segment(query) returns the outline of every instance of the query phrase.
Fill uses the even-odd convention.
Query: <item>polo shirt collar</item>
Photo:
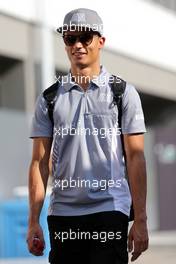
[[[68,75],[63,76],[62,80],[64,88],[66,91],[70,91],[72,88],[77,86],[78,84],[74,82],[72,78],[71,71],[67,74]]]
[[[104,66],[101,65],[100,68],[100,74],[91,80],[91,82],[97,86],[97,87],[101,87],[108,84],[110,75],[107,71]],[[74,82],[72,78],[71,71],[68,71],[70,72],[66,75],[62,77],[64,78],[62,80],[65,91],[69,91],[74,87],[78,86],[78,84]]]
[[[109,74],[105,68],[104,66],[101,66],[100,70],[100,74],[93,79],[92,78],[92,83],[94,83],[97,87],[101,87],[106,85],[108,84],[110,75]]]

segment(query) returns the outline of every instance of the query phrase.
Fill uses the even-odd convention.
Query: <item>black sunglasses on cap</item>
[[[99,33],[93,32],[95,33],[89,32],[87,33],[83,33],[79,35],[64,35],[63,38],[64,42],[66,46],[72,46],[78,41],[82,43],[82,44],[87,46],[91,44],[93,39],[94,35],[96,35],[100,37]]]

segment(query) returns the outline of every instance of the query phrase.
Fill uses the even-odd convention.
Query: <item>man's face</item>
[[[98,35],[98,33],[89,31],[68,31],[66,32],[65,32],[63,37],[65,44],[65,48],[72,66],[75,66],[80,68],[84,68],[93,65],[98,59],[99,61],[99,55],[100,49],[104,46],[105,38]]]

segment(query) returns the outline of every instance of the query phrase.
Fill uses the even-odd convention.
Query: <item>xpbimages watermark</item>
[[[73,136],[77,135],[82,136],[91,136],[89,135],[97,136],[100,138],[105,138],[113,136],[119,136],[121,133],[121,128],[120,128],[117,126],[112,127],[108,128],[95,128],[97,127],[90,128],[86,128],[78,126],[79,127],[72,127],[72,125],[65,127],[54,128],[54,136],[60,136],[61,138],[65,138],[63,137],[68,135]]]
[[[57,187],[61,189],[62,190],[69,188],[84,188],[95,189],[106,190],[107,188],[111,188],[115,187],[116,188],[120,188],[122,184],[122,179],[115,180],[111,179],[105,180],[107,179],[102,179],[98,180],[94,179],[92,180],[86,179],[82,179],[78,177],[77,179],[67,178],[69,179],[55,179],[54,183],[54,187],[57,188]]]
[[[64,33],[68,31],[71,32],[77,31],[78,32],[103,32],[103,24],[95,24],[97,23],[92,24],[86,23],[82,23],[76,24],[71,21],[67,24],[63,24],[63,25],[59,32],[60,33],[64,35]]]
[[[68,230],[70,231],[55,232],[54,235],[55,235],[54,239],[56,240],[57,239],[62,242],[69,239],[70,240],[98,240],[103,243],[104,243],[109,240],[119,240],[122,238],[121,231],[116,232],[110,231],[109,232],[103,231],[99,232],[95,231],[91,232],[87,231],[82,231],[78,229],[75,231],[71,229]]]
[[[63,84],[72,83],[90,83],[91,81],[97,83],[97,84],[102,86],[107,84],[108,83],[110,84],[115,82],[117,83],[121,83],[122,79],[121,81],[120,77],[113,75],[107,76],[109,75],[102,75],[96,76],[98,75],[88,76],[80,75],[78,74],[75,76],[70,73],[69,74],[61,76],[62,75],[55,76],[55,81],[57,81],[63,85]]]

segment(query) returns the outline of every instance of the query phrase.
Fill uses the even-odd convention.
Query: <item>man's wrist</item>
[[[28,220],[28,224],[31,226],[37,224],[39,224],[39,216],[30,216]]]
[[[140,223],[145,222],[143,223],[147,222],[147,215],[145,214],[136,214],[136,216],[134,216],[134,222],[142,222]]]

